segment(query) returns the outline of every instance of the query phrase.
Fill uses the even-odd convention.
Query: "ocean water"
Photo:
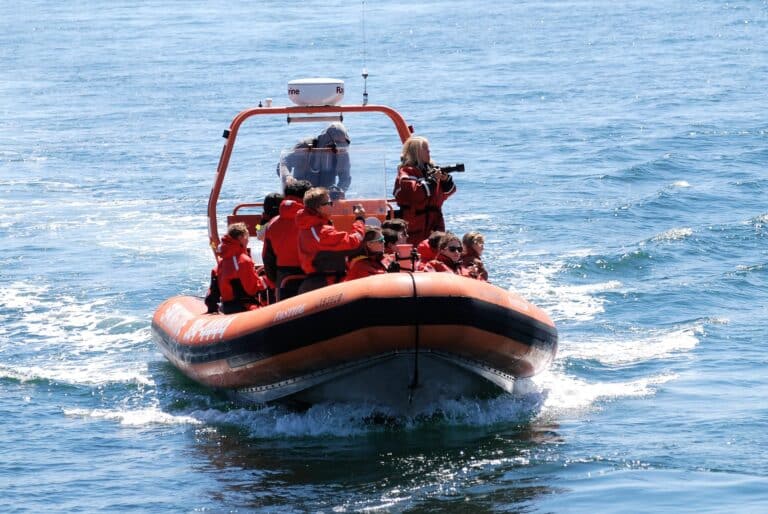
[[[768,510],[768,202],[768,5],[765,1],[619,2],[353,2],[41,2],[0,3],[0,508],[9,512],[757,512]],[[362,101],[362,67],[367,66],[370,101],[396,107],[430,142],[438,162],[465,162],[468,172],[456,177],[459,193],[446,204],[447,225],[459,233],[473,228],[486,234],[486,260],[493,283],[519,292],[548,311],[560,329],[560,352],[551,370],[521,383],[516,395],[442,405],[439,413],[391,424],[372,423],[367,405],[318,405],[305,412],[242,406],[190,382],[168,365],[150,339],[150,320],[157,305],[174,294],[203,294],[212,260],[207,245],[205,209],[222,142],[221,133],[236,113],[268,97],[283,105],[289,79],[328,75],[346,80],[346,102]],[[264,174],[248,188],[257,201],[275,185]]]

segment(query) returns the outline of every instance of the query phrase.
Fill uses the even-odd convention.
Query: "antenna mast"
[[[368,101],[367,84],[368,73],[367,66],[367,39],[366,35],[365,14],[365,8],[366,4],[365,0],[362,0],[362,22],[363,44],[363,62],[362,77],[364,80],[363,105],[367,105]]]

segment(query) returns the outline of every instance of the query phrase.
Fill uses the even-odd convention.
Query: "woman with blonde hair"
[[[393,194],[402,212],[401,217],[408,223],[408,243],[416,245],[425,239],[434,231],[445,231],[445,223],[441,207],[445,200],[455,192],[456,188],[450,174],[444,173],[432,162],[428,139],[418,136],[411,136],[403,145],[400,164],[395,182]]]
[[[461,258],[462,265],[470,270],[470,275],[480,280],[484,281],[488,281],[488,273],[484,266],[482,259],[482,254],[484,250],[484,236],[480,233],[476,231],[472,231],[465,233],[462,239],[463,252]]]

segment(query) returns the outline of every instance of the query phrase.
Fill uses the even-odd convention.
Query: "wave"
[[[123,407],[90,409],[78,408],[64,408],[64,413],[69,416],[110,420],[126,426],[143,427],[158,425],[183,425],[217,427],[231,426],[247,432],[250,437],[261,439],[319,437],[353,437],[386,430],[419,430],[427,427],[446,426],[483,427],[499,423],[517,423],[529,421],[536,417],[547,395],[538,391],[515,395],[506,394],[496,398],[482,400],[472,399],[443,401],[431,410],[414,416],[394,416],[383,407],[367,403],[318,403],[303,411],[298,411],[279,404],[232,408],[231,402],[219,407],[182,409],[177,411],[168,411],[152,406],[133,409]]]
[[[593,360],[607,366],[613,367],[644,363],[686,354],[695,348],[699,342],[699,336],[705,332],[701,323],[693,326],[678,328],[670,331],[648,330],[643,337],[636,337],[631,334],[624,340],[621,336],[611,337],[592,338],[586,341],[574,342],[561,346],[558,355],[559,359]]]
[[[585,379],[552,372],[547,372],[534,378],[537,383],[549,390],[549,394],[543,408],[542,417],[557,419],[567,413],[577,412],[592,408],[597,402],[628,397],[646,397],[655,394],[656,388],[660,385],[675,379],[678,375],[671,373],[663,373],[628,381],[603,381],[591,383]]]
[[[649,181],[656,182],[671,175],[682,174],[687,171],[688,167],[687,159],[679,154],[673,153],[667,153],[659,157],[624,168],[620,169],[613,173],[609,173],[605,175],[605,180],[614,181],[618,183],[630,183],[635,184],[639,182]]]
[[[748,223],[756,228],[760,229],[768,227],[768,213],[764,213],[749,220]]]
[[[651,238],[650,241],[660,243],[658,242],[675,241],[682,240],[687,238],[693,235],[693,229],[686,227],[676,228],[668,230],[657,235]]]
[[[556,257],[553,261],[546,261],[547,256],[528,254],[524,255],[506,256],[512,262],[508,267],[508,277],[501,277],[513,283],[508,287],[510,292],[517,293],[547,311],[556,322],[563,320],[586,321],[591,320],[604,311],[605,300],[599,295],[604,292],[620,289],[622,284],[618,279],[585,284],[562,284],[558,277],[582,265],[570,262],[571,257],[580,262],[592,253],[588,250],[577,250],[569,254]]]
[[[370,403],[318,403],[303,411],[297,411],[283,405],[241,406],[227,402],[205,408],[162,409],[152,406],[133,409],[123,407],[90,409],[76,408],[64,408],[65,415],[110,420],[126,426],[143,427],[158,425],[187,425],[197,427],[233,427],[256,439],[294,438],[361,437],[381,431],[418,431],[444,427],[484,428],[512,424],[535,424],[588,410],[601,401],[629,397],[643,397],[653,395],[658,386],[676,378],[676,374],[664,373],[627,381],[601,381],[593,382],[551,370],[532,378],[519,380],[513,394],[504,394],[495,398],[446,400],[434,405],[433,409],[414,416],[394,416],[384,408]]]
[[[148,323],[140,317],[113,308],[114,303],[122,303],[119,295],[82,302],[72,295],[56,291],[49,285],[37,283],[15,282],[5,289],[0,299],[0,338],[5,339],[4,352],[8,357],[4,363],[4,376],[22,381],[48,380],[64,384],[83,385],[97,385],[113,383],[151,384],[143,351],[137,354],[136,349],[145,350],[151,337]]]
[[[191,425],[196,426],[204,423],[193,416],[185,415],[177,415],[168,413],[156,408],[150,407],[136,410],[85,409],[81,408],[63,408],[64,414],[71,417],[101,419],[119,422],[122,425],[136,427],[142,427],[156,425]]]

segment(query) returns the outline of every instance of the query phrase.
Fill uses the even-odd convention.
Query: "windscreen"
[[[340,190],[348,199],[387,198],[391,197],[402,145],[392,122],[382,113],[345,113],[343,120],[287,123],[285,115],[273,116],[254,116],[245,121],[239,130],[219,199],[218,208],[220,231],[227,215],[239,204],[262,202],[267,193],[282,192],[284,181],[290,177],[309,180],[314,185]]]

